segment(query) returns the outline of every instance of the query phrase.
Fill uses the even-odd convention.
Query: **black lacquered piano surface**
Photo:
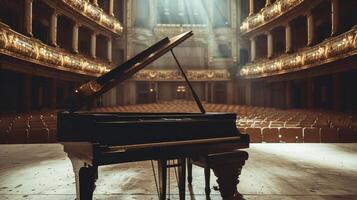
[[[73,96],[71,110],[59,112],[57,116],[58,141],[63,143],[64,149],[72,163],[76,179],[77,199],[92,199],[95,179],[97,178],[97,168],[102,165],[148,160],[159,160],[160,183],[164,183],[166,179],[166,161],[170,159],[179,159],[180,183],[180,199],[184,199],[184,181],[185,159],[234,151],[240,149],[249,147],[249,135],[241,134],[236,127],[236,113],[207,113],[180,65],[172,49],[193,35],[191,31],[169,39],[165,38],[104,75],[84,84],[75,90]],[[81,110],[86,105],[90,105],[99,96],[125,80],[169,51],[172,53],[181,73],[190,89],[200,111],[196,113],[104,113]],[[233,177],[231,186],[236,184],[237,169],[228,168],[227,172],[233,173],[225,177]],[[160,200],[165,198],[165,184],[161,184]],[[240,166],[243,165],[247,155],[237,160]],[[228,166],[220,163],[219,170]],[[233,188],[229,194],[233,196],[234,190]],[[218,160],[224,160],[220,155]]]
[[[149,143],[177,141],[214,138],[219,137],[234,137],[240,134],[236,128],[235,124],[236,116],[234,113],[148,113],[102,113],[80,112],[71,113],[69,112],[63,112],[58,114],[58,125],[59,139],[62,141],[81,141],[96,142],[109,145],[125,145]]]

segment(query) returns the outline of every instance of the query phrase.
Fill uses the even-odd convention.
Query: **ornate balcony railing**
[[[61,1],[65,3],[68,5],[78,12],[101,25],[102,26],[118,34],[122,33],[123,29],[123,28],[119,21],[115,18],[111,16],[106,13],[101,9],[99,7],[92,4],[88,1],[84,0],[63,0]]]
[[[203,24],[156,24],[156,25],[153,30],[153,31],[155,35],[160,37],[170,35],[175,35],[178,33],[188,31],[193,31],[195,35],[208,35],[209,29],[207,25]]]
[[[20,59],[27,61],[61,70],[93,76],[97,76],[105,72],[109,71],[110,66],[104,63],[92,60],[79,55],[74,55],[67,52],[59,48],[52,47],[48,45],[44,44],[40,41],[36,39],[30,38],[20,34],[10,29],[7,25],[0,23],[0,53]]]
[[[335,61],[343,58],[357,54],[357,25],[349,31],[345,33],[327,40],[314,46],[303,49],[299,52],[292,54],[284,54],[281,56],[272,60],[263,60],[257,63],[250,63],[243,67],[240,71],[239,75],[248,78],[253,78],[264,77],[278,74],[282,74],[290,72],[304,69]]]
[[[133,76],[133,80],[142,81],[184,81],[184,80],[179,70],[141,70]],[[228,70],[224,69],[213,69],[209,70],[187,70],[186,72],[187,78],[191,81],[223,81],[230,80],[230,74]]]
[[[261,11],[256,14],[252,16],[249,16],[245,19],[240,27],[240,32],[244,33],[248,32],[258,27],[275,19],[283,15],[287,12],[298,6],[300,4],[306,0],[278,0],[275,2],[267,7],[262,9]]]

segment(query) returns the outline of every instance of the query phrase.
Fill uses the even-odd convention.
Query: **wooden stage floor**
[[[248,150],[250,157],[243,169],[238,188],[243,195],[245,199],[261,199],[265,200],[296,199],[330,200],[335,199],[357,199],[357,143],[353,144],[252,144]],[[60,144],[27,144],[25,145],[0,145],[0,199],[15,199],[66,200],[75,198],[75,188],[72,168],[69,160],[64,153]],[[95,199],[118,199],[122,200],[137,199],[157,199],[156,188],[150,161],[99,167],[99,178],[96,184]],[[194,167],[193,172],[193,183],[192,188],[187,188],[187,199],[195,200],[206,199],[204,193],[204,177],[202,168]],[[177,189],[173,171],[171,171],[171,199],[177,199]],[[221,199],[218,191],[212,191],[211,200]],[[211,186],[216,185],[214,176],[211,176]]]

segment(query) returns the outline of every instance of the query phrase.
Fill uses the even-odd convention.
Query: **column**
[[[264,86],[265,90],[264,88],[265,92],[265,100],[264,104],[265,102],[265,107],[271,107],[271,95],[272,97],[271,92],[271,85],[268,81],[266,84],[265,82],[265,88]]]
[[[251,46],[251,62],[254,62],[256,58],[256,38],[254,37],[252,38],[250,38]]]
[[[274,51],[273,47],[274,49],[273,42],[273,36],[271,31],[270,30],[267,34],[267,58],[272,58],[273,56]]]
[[[108,4],[109,2],[109,6],[107,7],[109,7],[108,14],[112,16],[114,16],[114,0],[109,0]]]
[[[254,15],[254,1],[256,0],[249,0],[249,16],[250,16]]]
[[[110,101],[109,99],[110,106],[114,106],[117,105],[117,98],[116,100],[117,94],[117,90],[113,89],[112,90],[111,89],[109,93],[110,95]]]
[[[107,41],[107,58],[108,62],[110,62],[111,64],[112,60],[112,38],[108,38]]]
[[[291,25],[289,22],[287,25],[286,23],[285,30],[285,51],[286,53],[290,53],[292,50],[292,38]]]
[[[93,4],[96,6],[98,6],[98,1],[96,0],[90,0],[92,1],[92,5]]]
[[[155,98],[155,102],[156,104],[159,100],[159,96],[157,95],[159,95],[159,91],[158,82],[155,82],[154,85]]]
[[[136,104],[137,93],[136,90],[136,82],[134,81],[128,81],[127,84],[127,88],[128,90],[126,91],[127,97],[126,95],[127,100],[126,98],[126,104],[125,102],[126,106],[128,104]]]
[[[333,103],[332,101],[333,109],[336,111],[340,111],[341,109],[341,75],[339,74],[334,74],[332,77],[332,83],[333,81],[332,89],[333,91],[332,90]]]
[[[210,90],[210,95],[211,93],[210,99],[210,103],[215,103],[215,89],[214,91],[215,87],[215,83],[213,82],[209,85],[211,85]]]
[[[233,104],[239,104],[240,100],[239,102],[240,95],[238,94],[240,94],[239,87],[240,82],[238,82],[238,80],[234,78],[233,79]],[[228,89],[227,92],[229,92]]]
[[[246,91],[245,98],[246,98],[245,101],[245,105],[246,105],[250,106],[251,104],[251,82],[246,81],[248,82],[246,82],[245,93]]]
[[[29,112],[31,110],[32,100],[32,76],[27,74],[25,75],[24,76],[24,88],[23,105],[23,111],[25,112]]]
[[[234,86],[234,80],[230,81],[228,81],[226,85],[226,96],[227,94],[226,99],[227,99],[226,103],[229,104],[233,104],[234,98],[234,91],[235,93]]]
[[[50,21],[50,44],[53,46],[57,46],[57,22],[58,14],[56,10],[55,9],[52,13]]]
[[[55,109],[57,104],[57,80],[55,79],[51,79],[50,82],[50,108]]]
[[[287,81],[286,84],[286,99],[285,97],[286,101],[286,108],[288,109],[292,108],[292,85],[291,81]]]
[[[339,15],[339,0],[331,0],[331,32],[331,36],[335,36],[339,31],[340,22]]]
[[[96,33],[94,32],[93,31],[91,35],[90,46],[90,54],[92,58],[96,58]]]
[[[270,5],[271,5],[271,0],[266,0],[266,4],[265,5],[266,7]]]
[[[28,36],[33,36],[32,29],[32,12],[33,0],[25,0],[24,3],[24,34]]]
[[[314,41],[314,35],[315,37],[314,28],[314,19],[313,15],[310,10],[310,12],[307,15],[307,35],[308,33],[307,41],[307,45],[309,46],[313,45]]]
[[[244,19],[241,18],[241,14],[242,10],[241,6],[242,4],[242,0],[237,0],[236,4],[237,8],[236,15],[236,24],[238,28],[239,28],[241,24]]]
[[[129,105],[136,104],[136,82],[134,81],[126,81],[123,83],[123,87],[122,87],[124,91],[122,92],[126,95],[123,96],[123,101],[124,105]]]
[[[72,32],[72,50],[74,53],[78,53],[79,52],[78,49],[78,39],[79,25],[78,23],[74,23],[73,25]]]
[[[209,83],[207,82],[203,83],[205,84],[205,97],[204,101],[208,103],[209,103]]]
[[[314,93],[315,87],[314,80],[311,78],[308,79],[307,87],[308,93],[307,91],[308,95],[307,100],[308,100],[307,105],[307,107],[311,109],[312,108],[314,107]]]

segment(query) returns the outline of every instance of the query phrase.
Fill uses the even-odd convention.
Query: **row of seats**
[[[357,131],[349,128],[316,128],[307,127],[303,128],[299,127],[284,128],[286,127],[278,128],[249,128],[239,127],[240,132],[245,133],[250,135],[250,139],[252,143],[260,143],[264,142],[269,143],[346,143],[357,142]]]
[[[236,112],[238,117],[237,122],[237,127],[268,128],[276,128],[287,127],[285,128],[298,127],[337,128],[348,128],[357,129],[357,114],[352,114],[340,113],[331,111],[311,110],[295,109],[285,110],[273,108],[256,107],[250,106],[204,103],[204,106],[207,111],[214,112]],[[191,101],[172,101],[168,102],[164,102],[155,104],[144,104],[124,106],[120,106],[101,108],[97,109],[97,111],[110,112],[197,112],[199,111],[195,103]]]
[[[340,113],[331,111],[309,110],[286,110],[270,108],[236,105],[202,103],[207,112],[236,112],[238,117],[236,123],[241,132],[249,134],[252,142],[350,142],[357,142],[357,116],[353,114]],[[57,125],[56,110],[28,114],[6,115],[0,117],[0,143],[39,143],[56,142]],[[105,107],[93,109],[96,112],[189,112],[200,112],[194,101],[180,101],[182,100],[149,104],[142,104],[122,106]]]
[[[30,114],[25,114],[9,115],[1,117],[0,122],[0,143],[47,143],[56,142],[56,135],[57,131],[56,120],[56,116],[53,112],[41,114],[40,113]]]

